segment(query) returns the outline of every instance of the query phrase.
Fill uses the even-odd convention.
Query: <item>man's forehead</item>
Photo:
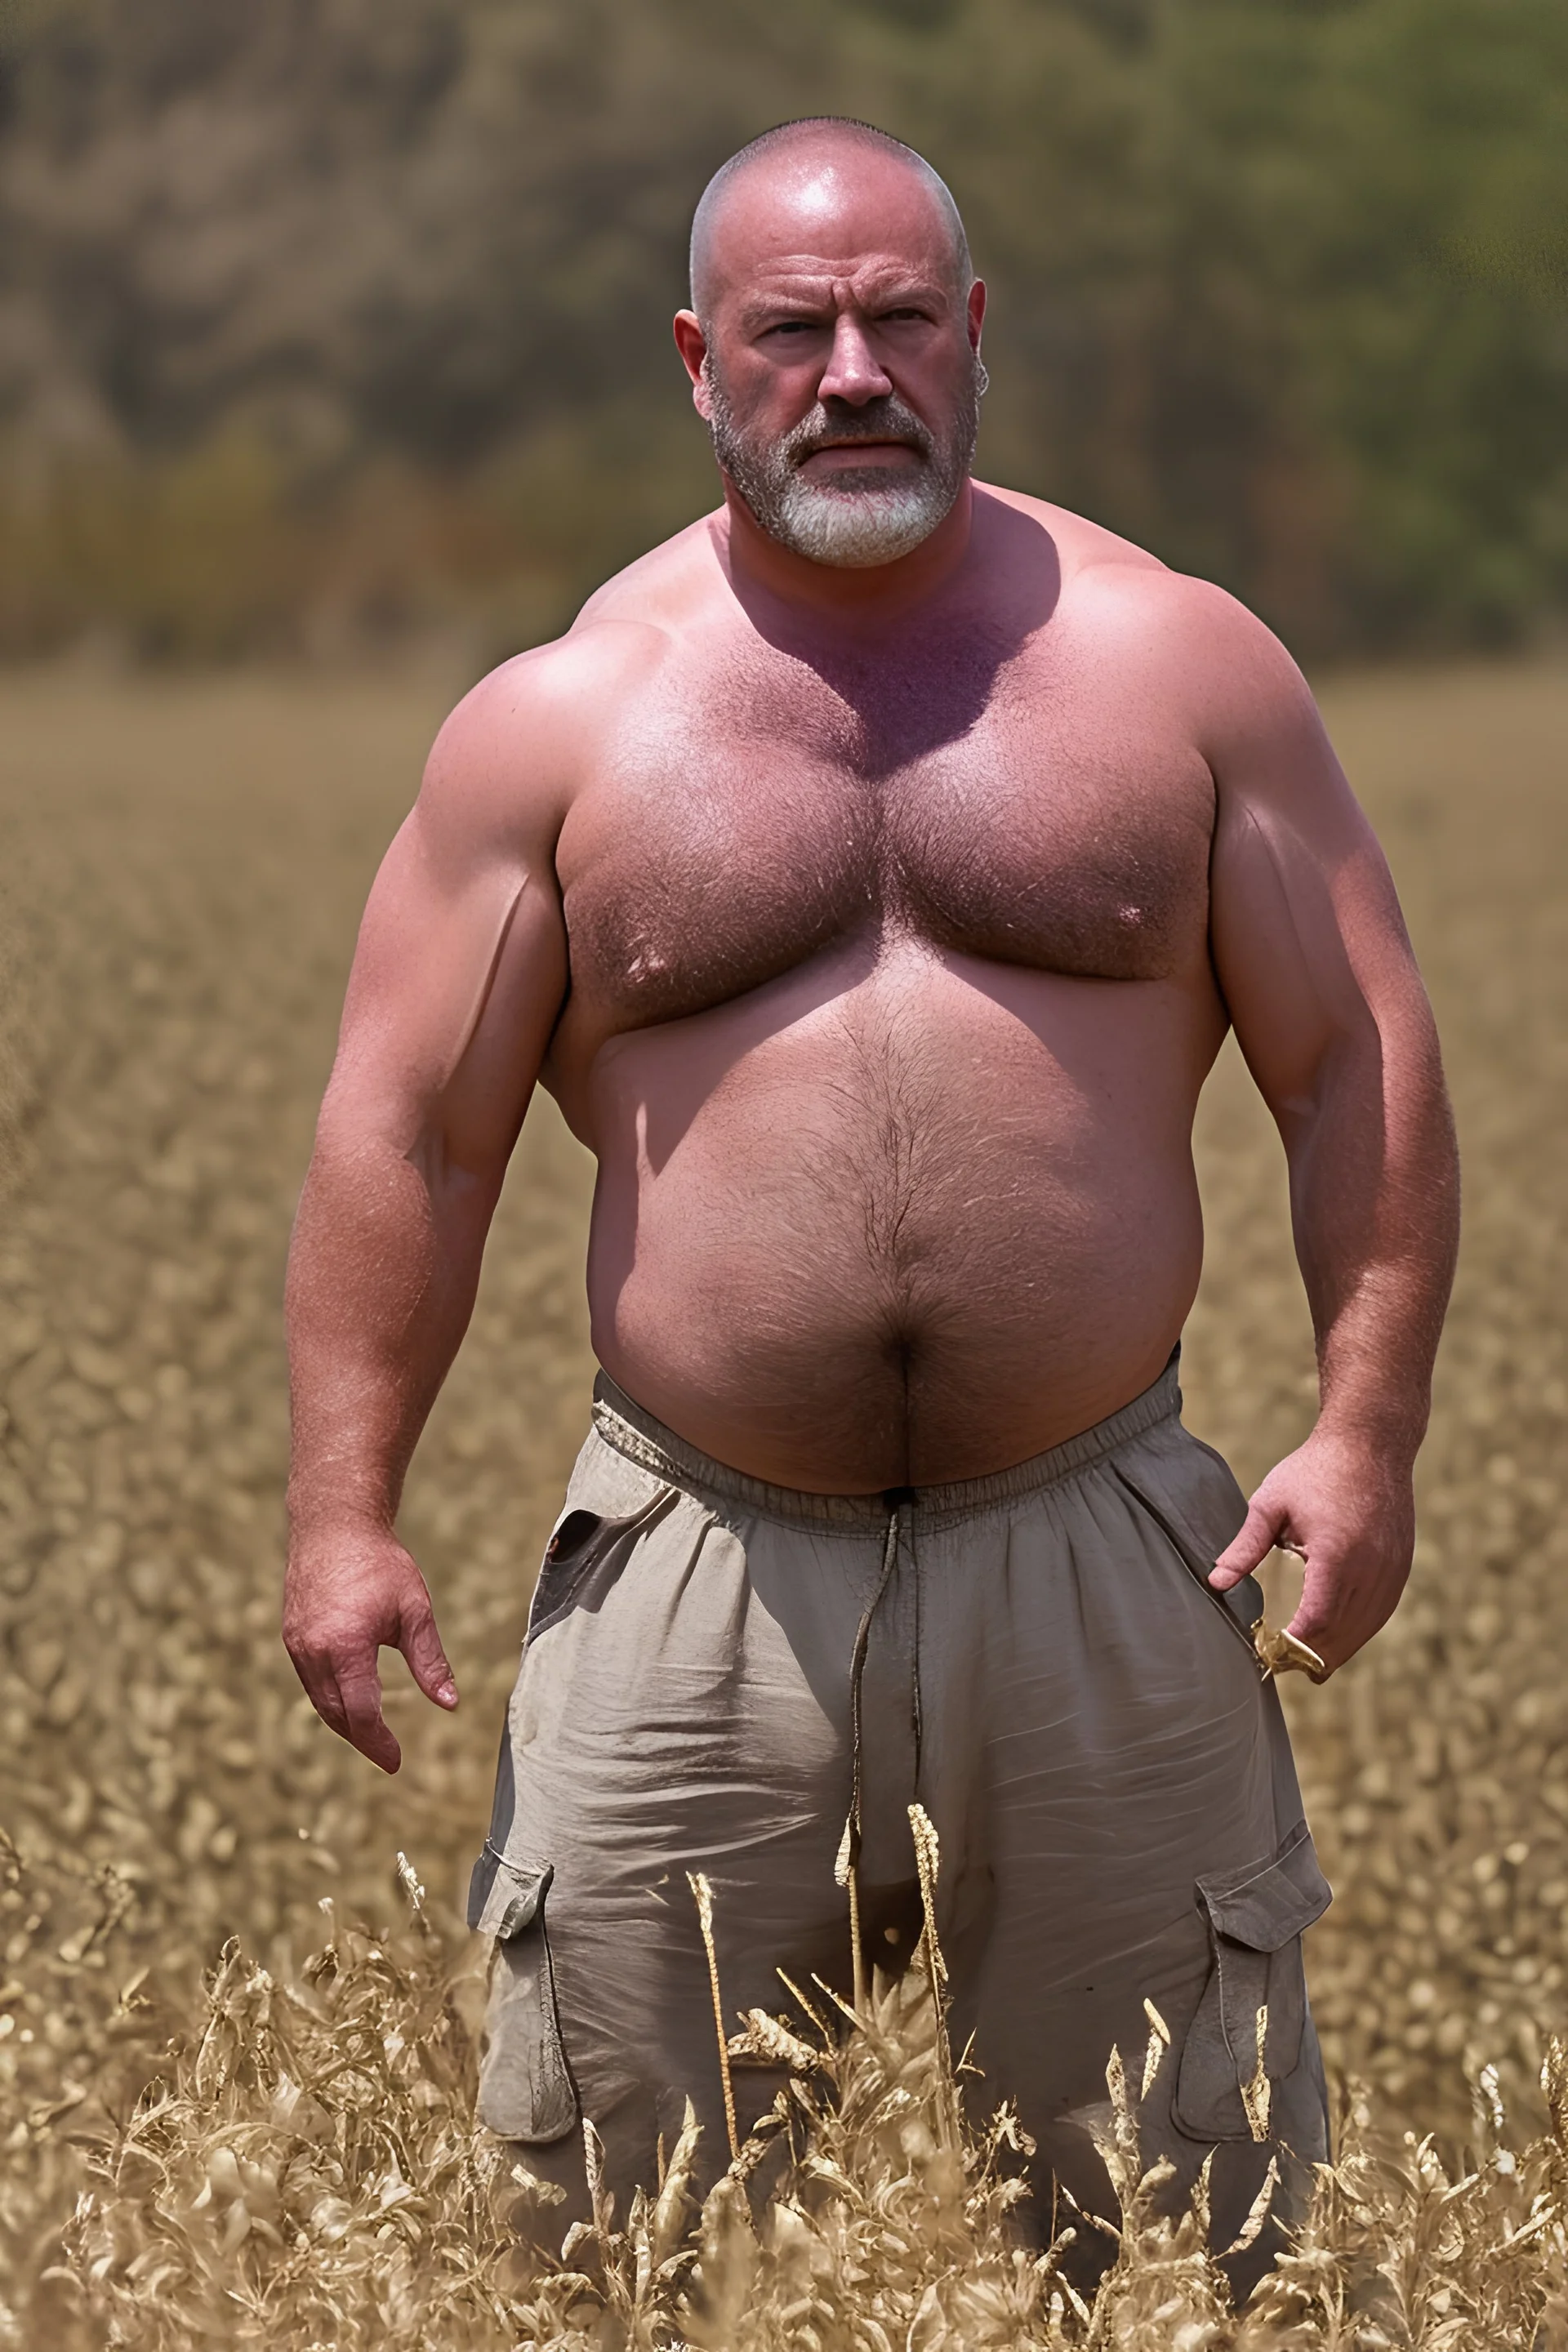
[[[901,276],[940,282],[952,276],[953,228],[938,189],[917,165],[889,155],[828,151],[761,159],[725,187],[704,226],[702,263],[713,294],[751,296],[780,288],[786,279],[802,291],[809,280],[820,293],[837,278]]]

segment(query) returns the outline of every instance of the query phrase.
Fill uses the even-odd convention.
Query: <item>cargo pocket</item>
[[[479,2119],[500,2137],[544,2144],[562,2138],[575,2128],[581,2109],[562,2040],[545,1910],[553,1868],[510,1862],[488,1843],[471,1875],[468,1912],[469,1927],[496,1939],[478,2097]]]
[[[1201,2143],[1268,2138],[1265,2083],[1280,2082],[1296,2071],[1307,2010],[1300,1935],[1328,1909],[1332,1894],[1319,1866],[1309,1830],[1302,1822],[1288,1835],[1271,1862],[1198,1879],[1196,1896],[1208,1919],[1213,1952],[1212,1970],[1184,2045],[1172,2114],[1181,2131]]]

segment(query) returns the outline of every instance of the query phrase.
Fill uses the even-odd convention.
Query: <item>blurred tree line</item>
[[[668,339],[691,206],[711,168],[766,123],[821,110],[867,116],[926,151],[954,186],[993,297],[981,471],[1076,507],[1245,596],[1307,652],[1510,640],[1568,601],[1568,6],[1561,0],[0,0],[0,650],[25,654],[103,632],[141,655],[199,657],[296,646],[327,655],[405,630],[465,629],[483,659],[553,631],[604,573],[713,501],[711,464]]]

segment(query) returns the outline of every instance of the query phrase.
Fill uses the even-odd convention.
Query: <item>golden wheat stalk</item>
[[[1146,2101],[1163,2063],[1164,2053],[1171,2044],[1171,2032],[1161,2013],[1151,2000],[1144,1998],[1143,2007],[1150,2027],[1150,2035],[1146,2050],[1140,2093],[1141,2099]]]
[[[858,1859],[858,1799],[847,1819],[835,1864],[835,1882],[847,1891],[848,1903],[853,2001],[857,2013],[865,2013],[868,2000],[868,1986],[861,1927]]]
[[[738,2159],[740,2148],[728,2037],[725,2030],[721,1982],[713,1928],[713,1900],[710,1884],[704,1873],[687,1874],[697,1906],[699,1921],[707,1958],[731,2160]]]
[[[1256,2020],[1256,2063],[1253,2076],[1240,2085],[1244,2107],[1254,2143],[1263,2143],[1268,2139],[1271,2105],[1271,2084],[1266,2070],[1265,2053],[1268,2018],[1268,2005],[1264,2003],[1258,2011]]]
[[[958,2102],[947,2028],[947,1970],[938,1936],[936,1902],[940,1868],[940,1843],[937,1831],[925,1809],[917,1802],[907,1809],[914,1842],[924,1922],[921,1944],[932,2012],[939,2080],[945,2091],[938,2108],[949,2134],[956,2130]]]

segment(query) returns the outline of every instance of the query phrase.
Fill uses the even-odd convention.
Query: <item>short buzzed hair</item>
[[[722,194],[732,180],[772,151],[787,146],[807,146],[836,139],[889,152],[914,169],[927,184],[948,219],[952,234],[954,277],[966,293],[973,276],[969,244],[958,206],[944,181],[924,156],[906,142],[863,120],[833,115],[819,115],[787,121],[761,132],[719,167],[705,187],[693,216],[689,261],[691,304],[701,314],[699,283],[709,228]]]

